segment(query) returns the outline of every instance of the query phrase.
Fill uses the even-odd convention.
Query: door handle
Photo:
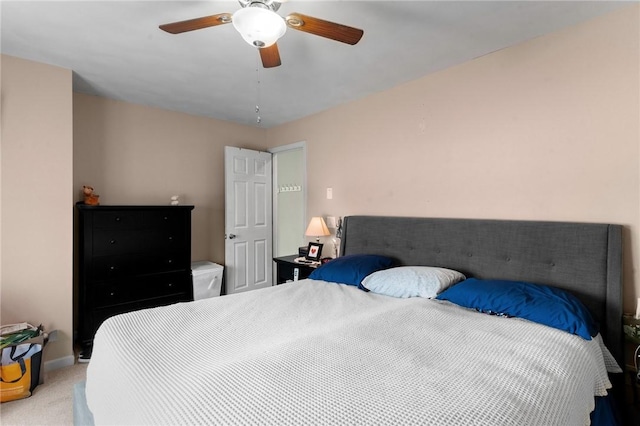
[[[232,233],[230,234],[229,234],[228,238],[231,239],[237,238],[236,237],[236,235]]]

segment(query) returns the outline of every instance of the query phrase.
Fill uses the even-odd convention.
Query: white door
[[[272,285],[272,166],[270,153],[225,146],[225,271],[226,293],[229,294],[252,290]]]

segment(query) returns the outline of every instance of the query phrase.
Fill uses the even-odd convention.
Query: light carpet
[[[75,383],[85,380],[87,364],[75,364],[75,365],[59,369],[46,373],[44,383],[36,387],[31,397],[19,400],[4,403],[0,404],[0,422],[3,426],[16,425],[73,425],[73,387]]]

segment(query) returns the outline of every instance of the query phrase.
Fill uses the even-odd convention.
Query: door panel
[[[259,227],[263,227],[268,226],[267,222],[267,218],[268,214],[265,210],[267,202],[266,201],[266,195],[267,189],[266,185],[261,183],[254,184],[254,194],[255,198],[254,202],[256,207],[255,218],[254,226]]]
[[[235,272],[234,270],[233,288],[233,292],[237,292],[248,288],[247,269],[248,253],[246,241],[237,241],[233,243],[233,255]]]
[[[233,194],[235,214],[233,216],[235,219],[232,226],[238,229],[242,228],[246,228],[248,225],[248,219],[247,182],[242,182],[234,181],[234,190]]]
[[[267,258],[267,244],[268,244],[266,240],[256,240],[254,243],[254,282],[257,284],[265,284],[268,280],[271,273],[268,269],[268,266],[272,264],[272,260],[269,255]]]

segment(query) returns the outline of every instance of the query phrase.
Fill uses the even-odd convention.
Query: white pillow
[[[387,269],[375,272],[364,278],[361,285],[368,290],[375,293],[400,298],[416,297],[433,298],[452,285],[467,278],[460,272],[444,268],[421,266],[404,266]]]

